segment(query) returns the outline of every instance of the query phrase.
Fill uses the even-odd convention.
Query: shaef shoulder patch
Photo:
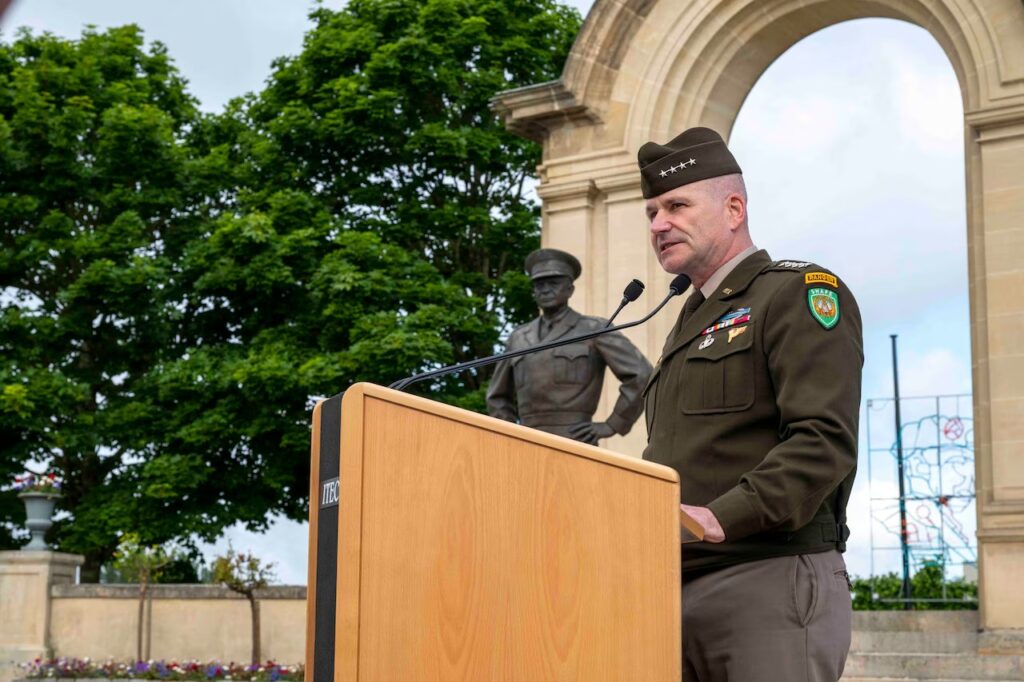
[[[840,315],[838,294],[831,289],[824,287],[813,287],[807,290],[807,298],[809,310],[814,319],[820,323],[824,329],[829,330],[833,328],[838,324]]]

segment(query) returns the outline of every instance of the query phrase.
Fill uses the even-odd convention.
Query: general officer
[[[851,597],[842,553],[848,534],[844,514],[856,470],[858,421],[863,354],[861,321],[856,301],[846,285],[832,272],[808,261],[775,261],[754,246],[748,230],[747,201],[741,170],[719,134],[707,128],[691,128],[664,145],[650,142],[641,147],[638,156],[652,246],[664,271],[692,278],[693,288],[644,393],[649,439],[644,458],[672,467],[680,473],[682,507],[705,527],[705,542],[686,545],[683,554],[684,671],[687,682],[836,681],[841,676],[851,637]]]
[[[589,443],[617,434],[627,434],[643,410],[641,392],[651,373],[651,364],[621,333],[613,332],[588,340],[518,357],[498,364],[487,393],[488,412],[492,416]],[[513,330],[507,342],[507,350],[513,351],[600,329],[608,322],[600,317],[583,316],[567,305],[582,269],[578,259],[564,251],[544,247],[529,254],[524,264],[533,284],[533,296],[542,312],[538,318]],[[606,365],[621,382],[618,398],[611,415],[603,422],[592,422],[600,398]]]

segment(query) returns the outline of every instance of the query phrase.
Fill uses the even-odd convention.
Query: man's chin
[[[685,273],[690,259],[669,253],[670,249],[666,251],[658,254],[658,260],[663,270],[668,273],[677,275]]]

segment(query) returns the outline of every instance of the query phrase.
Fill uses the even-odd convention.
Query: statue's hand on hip
[[[609,437],[615,434],[614,429],[605,422],[582,422],[571,427],[569,431],[573,438],[579,441],[591,444],[595,444],[601,439]]]

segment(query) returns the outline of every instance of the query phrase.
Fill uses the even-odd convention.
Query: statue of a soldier
[[[519,357],[498,364],[487,394],[488,413],[492,416],[588,443],[617,434],[627,434],[643,410],[641,394],[653,368],[635,346],[618,331],[591,339]],[[531,252],[525,261],[526,271],[533,283],[533,296],[541,311],[540,317],[513,330],[507,342],[507,350],[513,351],[600,329],[606,325],[606,319],[582,315],[569,307],[568,303],[582,269],[579,260],[565,251],[547,248]],[[606,365],[622,383],[613,413],[603,422],[592,422],[601,394]]]

